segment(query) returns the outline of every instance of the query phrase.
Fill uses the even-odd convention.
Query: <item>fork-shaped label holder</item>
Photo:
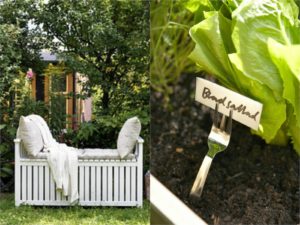
[[[219,119],[219,111],[218,113],[219,104],[216,104],[214,113],[213,124],[211,131],[208,138],[208,144],[209,150],[203,161],[193,185],[191,190],[190,195],[196,197],[200,197],[210,168],[212,161],[216,154],[226,149],[229,143],[231,134],[232,120],[233,111],[231,108],[229,115],[228,121],[226,121],[226,117],[223,113],[221,121]]]
[[[208,144],[209,150],[202,163],[189,195],[196,197],[200,197],[211,165],[212,161],[216,154],[226,149],[230,140],[232,118],[244,124],[253,129],[257,130],[258,128],[262,110],[262,104],[258,102],[222,87],[216,84],[201,78],[197,78],[196,89],[196,94],[195,96],[196,100],[210,107],[215,109],[212,128],[208,138]],[[221,122],[219,120],[219,113],[223,114]],[[226,116],[230,118],[226,121]]]

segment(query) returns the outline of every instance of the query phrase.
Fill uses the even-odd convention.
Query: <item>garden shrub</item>
[[[147,113],[142,111],[135,110],[130,112],[125,112],[114,117],[108,116],[103,116],[93,120],[89,122],[85,122],[81,123],[77,130],[68,129],[63,137],[64,141],[69,145],[79,148],[116,148],[117,142],[118,134],[126,120],[131,117],[136,116],[140,119],[142,126],[142,130],[140,135],[145,141],[144,150],[145,170],[149,168],[150,153],[149,144],[149,133],[150,121]]]

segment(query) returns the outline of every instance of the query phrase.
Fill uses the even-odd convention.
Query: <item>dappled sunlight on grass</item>
[[[124,208],[118,207],[82,207],[78,206],[70,207],[44,207],[22,206],[16,208],[14,205],[14,194],[2,194],[0,196],[0,224],[10,225],[8,224],[37,225],[51,224],[60,225],[80,224],[85,225],[99,224],[122,225],[149,224],[149,201],[144,201],[143,208],[129,207]]]

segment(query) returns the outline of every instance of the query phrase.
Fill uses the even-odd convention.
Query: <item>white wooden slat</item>
[[[28,166],[27,169],[27,198],[28,200],[32,200],[32,166]]]
[[[51,202],[54,202],[56,200],[55,195],[56,190],[55,189],[55,183],[52,175],[50,172],[50,198]]]
[[[64,195],[63,190],[61,193],[62,198],[61,196],[61,201],[66,201],[67,197],[67,196]]]
[[[33,200],[37,201],[38,199],[38,168],[39,167],[35,166],[33,168]]]
[[[56,189],[56,201],[61,201],[62,197],[62,193],[61,190],[57,191]],[[55,185],[55,187],[56,187],[56,186]]]
[[[47,165],[45,168],[45,179],[44,177],[45,181],[45,201],[49,201],[50,193],[49,186],[50,188],[50,175],[49,168]]]
[[[126,179],[125,177],[126,181],[125,179],[126,184],[125,191],[126,194],[125,201],[128,201],[126,202],[130,201],[130,187],[131,181],[130,177],[131,179],[130,174],[130,168],[128,165],[126,168]]]
[[[79,168],[79,197],[80,201],[84,201],[84,168],[85,167],[81,166]]]
[[[101,175],[101,167],[99,166],[97,167],[96,168],[96,201],[101,201],[101,178],[102,180]]]
[[[102,201],[107,201],[107,167],[102,167]]]
[[[136,167],[131,167],[131,201],[136,201]]]
[[[20,205],[20,201],[21,187],[21,172],[20,163],[20,159],[21,143],[20,145],[21,140],[20,139],[16,139],[14,140],[15,144],[15,205],[18,206]]]
[[[141,207],[143,203],[143,146],[142,142],[138,144],[139,152],[139,153],[137,165],[137,183],[138,181],[137,188],[137,206]]]
[[[43,200],[44,188],[44,177],[43,170],[43,166],[39,166],[38,171],[39,169],[38,175],[39,173],[39,180],[38,185],[39,183],[38,187],[39,191],[37,192],[39,193],[38,196],[38,200],[41,201]]]
[[[84,177],[85,175],[84,184],[85,188],[84,193],[84,197],[85,201],[89,201],[90,185],[90,170],[89,172],[90,167],[86,166],[85,168],[85,172]]]
[[[114,178],[113,176],[114,182],[114,199],[112,200],[116,201],[119,201],[119,184],[120,186],[119,177],[119,167],[117,166],[115,166],[113,167],[114,171]]]
[[[96,196],[95,195],[95,185],[96,179],[95,172],[95,168],[93,165],[91,168],[91,201],[95,201],[96,197],[95,199]]]
[[[22,191],[21,198],[24,202],[24,199],[26,202],[27,198],[26,200],[27,197],[26,195],[27,189],[26,191],[27,187],[27,172],[26,170],[27,166],[21,166],[22,170],[21,177],[22,175],[21,193]]]
[[[120,183],[119,188],[120,198],[119,200],[123,202],[124,200],[124,193],[125,195],[124,190],[124,186],[125,188],[124,183],[124,167],[122,167],[124,166],[120,167],[120,175],[119,173],[120,179]]]
[[[109,166],[108,169],[108,180],[107,178],[108,185],[107,183],[108,191],[108,201],[111,202],[113,198],[112,192],[113,190],[113,181],[112,177],[113,179],[112,175],[113,177],[112,172],[112,168],[113,170],[112,166]]]

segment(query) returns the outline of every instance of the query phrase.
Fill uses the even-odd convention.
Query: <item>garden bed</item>
[[[299,157],[290,145],[286,147],[281,147],[268,145],[258,137],[251,134],[248,128],[236,122],[233,123],[231,141],[226,151],[217,155],[213,162],[203,191],[201,200],[193,200],[189,198],[189,193],[196,175],[204,157],[208,150],[207,145],[207,139],[212,124],[210,111],[194,100],[195,86],[195,75],[182,75],[177,85],[173,88],[174,92],[171,97],[169,111],[163,107],[161,94],[152,91],[151,102],[151,173],[155,176],[168,188],[204,220],[211,224],[298,224],[300,219],[299,212]]]

